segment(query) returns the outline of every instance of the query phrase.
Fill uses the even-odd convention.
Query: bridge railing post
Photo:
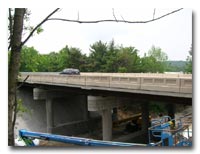
[[[184,78],[180,78],[180,93],[188,93],[192,92],[192,79]]]

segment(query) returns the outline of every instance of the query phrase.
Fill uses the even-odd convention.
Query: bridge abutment
[[[60,134],[65,135],[76,135],[80,133],[84,133],[88,131],[88,124],[90,120],[88,117],[87,100],[87,95],[79,95],[71,93],[68,93],[60,91],[48,90],[44,89],[27,87],[22,87],[18,93],[18,98],[20,98],[27,109],[27,113],[23,113],[22,117],[17,117],[18,129],[27,129],[32,131],[36,131],[52,133]],[[84,127],[80,130],[80,125]]]

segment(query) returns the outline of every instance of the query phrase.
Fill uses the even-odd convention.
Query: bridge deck
[[[62,75],[58,73],[45,73],[41,72],[36,73],[30,72],[21,72],[20,80],[23,81],[29,74],[29,78],[25,81],[28,83],[33,83],[64,86],[75,87],[80,87],[83,89],[97,89],[108,90],[119,91],[139,93],[154,94],[172,96],[181,97],[192,98],[192,74],[168,74],[146,73],[81,73],[81,75]]]

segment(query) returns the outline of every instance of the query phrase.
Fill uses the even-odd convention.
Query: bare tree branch
[[[153,18],[154,20],[156,10],[155,8],[153,14]]]
[[[13,32],[12,33],[13,25],[12,16],[11,11],[12,11],[10,7],[9,10],[9,26],[10,36],[11,36]],[[9,36],[9,38],[10,38],[10,37]]]
[[[178,9],[163,15],[158,17],[157,18],[143,21],[137,21],[121,20],[115,20],[117,19],[113,20],[114,19],[101,20],[87,21],[83,21],[73,20],[61,18],[50,18],[47,20],[57,20],[69,22],[84,23],[93,23],[108,22],[114,22],[118,21],[116,22],[131,23],[135,24],[138,23],[147,23],[155,21],[165,17],[172,14],[177,12],[183,9],[184,8],[179,8],[181,9]]]
[[[79,12],[78,10],[77,19],[79,22]]]
[[[123,17],[121,14],[122,21],[123,20],[125,22],[126,22]]]
[[[12,11],[10,7],[9,9],[9,30],[10,34],[8,40],[10,40],[9,45],[8,49],[9,48],[11,47],[11,38],[13,31],[13,24],[11,11]]]
[[[116,22],[118,22],[117,18],[116,17],[114,12],[114,8],[112,9],[113,11],[113,15],[115,19]]]
[[[183,8],[178,9],[163,15],[156,18],[154,18],[155,14],[155,8],[154,10],[153,19],[142,21],[134,21],[124,20],[124,19],[121,15],[122,19],[123,20],[117,20],[116,15],[115,17],[114,8],[113,11],[113,15],[115,19],[116,20],[111,19],[103,20],[85,21],[80,21],[79,18],[79,11],[78,14],[78,20],[73,20],[61,18],[50,18],[51,16],[59,10],[59,8],[56,9],[51,13],[35,27],[30,33],[27,37],[21,44],[21,46],[23,46],[33,34],[42,24],[49,20],[57,20],[69,22],[84,23],[92,23],[109,22],[114,22],[131,23],[135,24],[138,23],[147,23],[155,21],[160,19],[177,12],[183,9]],[[8,50],[10,49],[10,45],[9,44]]]
[[[26,76],[26,77],[20,85],[16,87],[18,88],[15,89],[19,89],[22,85],[23,86],[26,81],[29,77],[29,75]]]
[[[115,19],[116,20],[110,19],[106,20],[102,20],[86,21],[79,21],[79,11],[78,14],[78,20],[74,20],[59,18],[50,18],[53,14],[59,10],[59,8],[56,9],[51,13],[35,27],[30,33],[27,37],[21,44],[21,46],[23,46],[33,34],[42,24],[49,20],[57,20],[70,22],[83,23],[92,23],[109,22],[116,22],[133,23],[147,23],[155,21],[167,16],[174,13],[179,11],[183,9],[183,8],[178,9],[168,13],[156,18],[154,18],[155,14],[155,8],[154,10],[153,19],[149,20],[141,21],[134,21],[124,20],[124,19],[121,15],[122,19],[123,20],[117,20],[116,15],[115,17],[114,8],[113,11],[113,15]],[[9,44],[8,50],[9,50],[11,46]],[[9,18],[10,16],[10,10],[9,12]]]
[[[60,9],[58,8],[56,9],[51,13],[43,20],[32,30],[28,36],[21,44],[21,46],[23,46],[33,34],[41,25],[49,19],[49,17],[50,17]]]
[[[13,128],[15,125],[15,124],[17,116],[17,105],[18,107],[17,100],[17,95],[15,93],[15,99],[14,108],[14,112],[12,124]]]

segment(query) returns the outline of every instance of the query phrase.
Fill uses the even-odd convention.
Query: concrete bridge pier
[[[88,96],[88,110],[91,111],[99,111],[101,113],[102,117],[102,128],[103,140],[110,141],[112,140],[112,109],[117,106],[118,106],[118,101],[117,103],[116,98],[112,97],[93,96]]]
[[[103,135],[103,140],[112,140],[112,116],[111,109],[104,109],[106,110],[102,110],[102,121]]]

